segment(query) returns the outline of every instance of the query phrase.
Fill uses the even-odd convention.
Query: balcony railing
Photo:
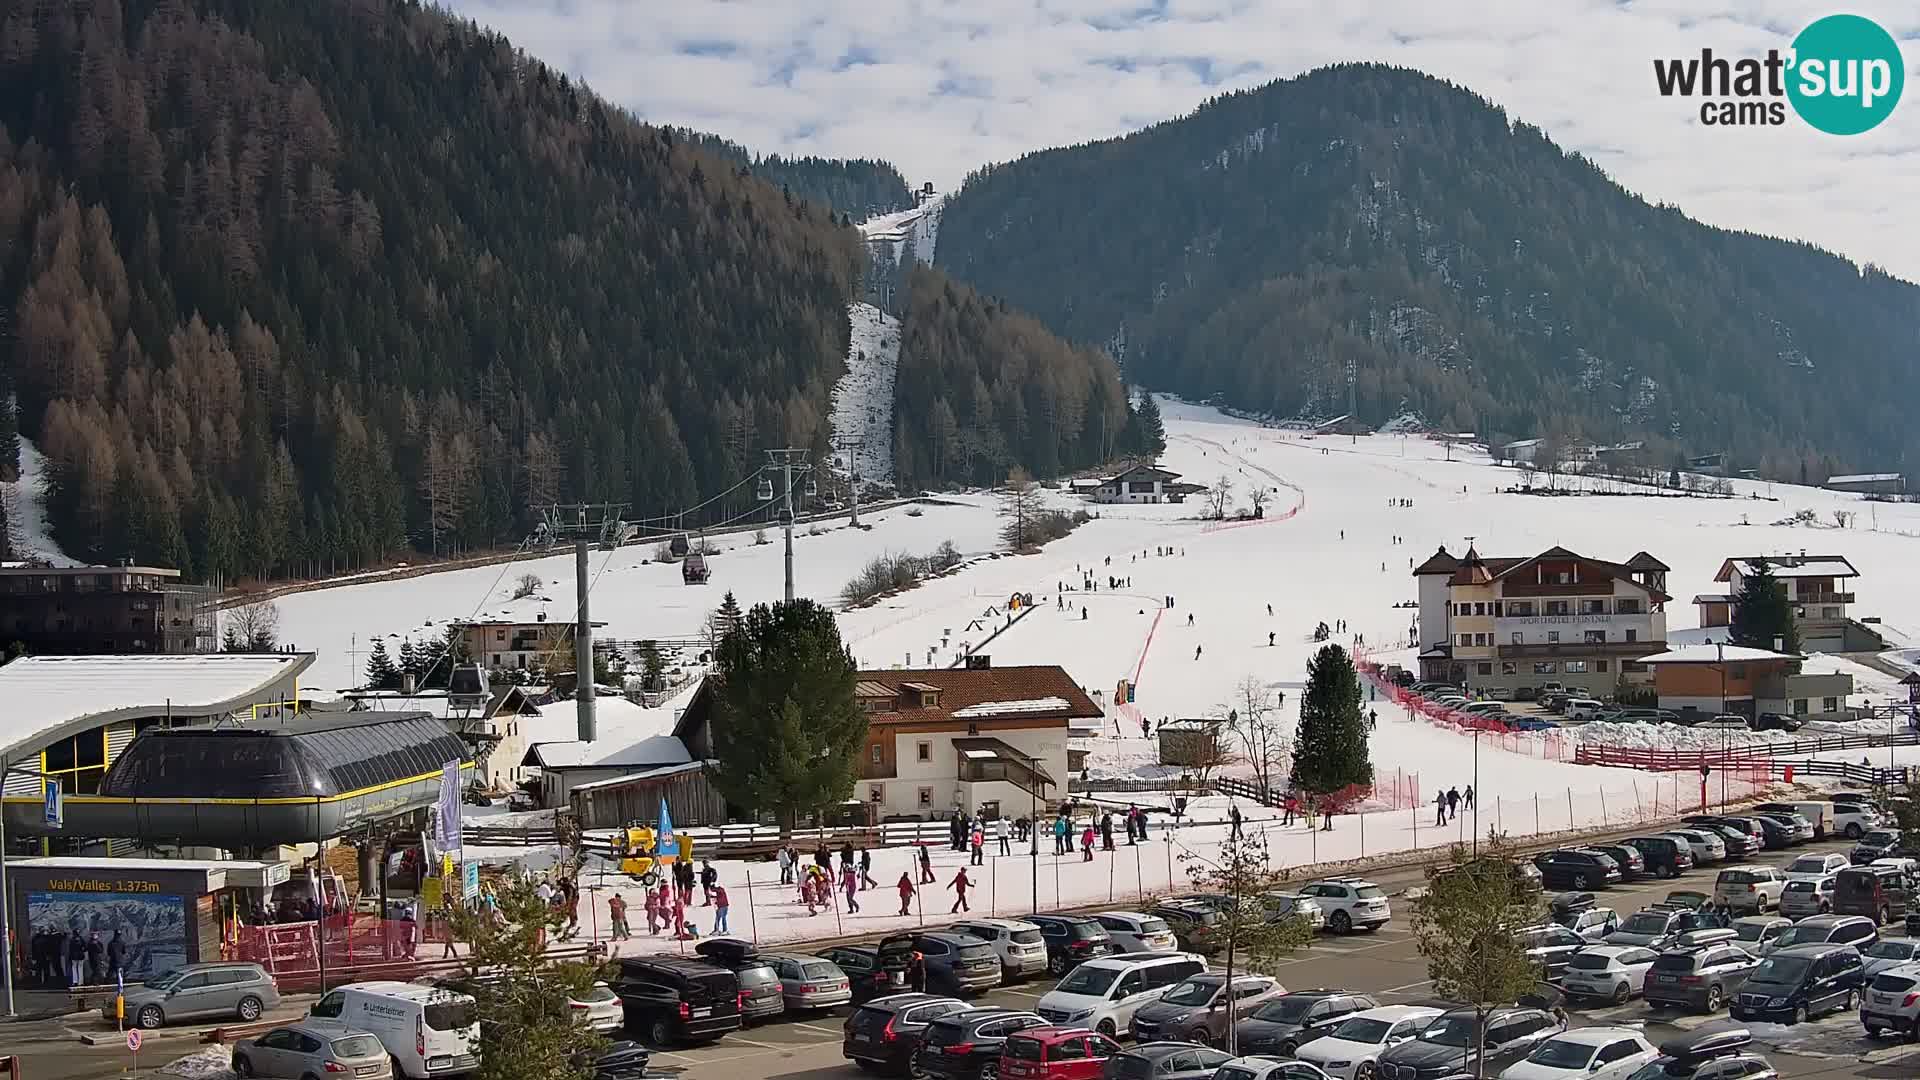
[[[962,759],[957,779],[969,783],[992,782],[1008,782],[1026,791],[1038,792],[1046,787],[1024,763],[1002,759],[980,760]]]
[[[1802,593],[1796,596],[1792,602],[1801,605],[1835,604],[1848,605],[1856,603],[1856,594],[1852,592],[1817,592],[1813,593]]]
[[[1610,656],[1639,657],[1665,651],[1665,642],[1643,642],[1608,641],[1592,643],[1578,642],[1544,643],[1514,645],[1504,644],[1499,646],[1497,654],[1501,659],[1512,659],[1596,656]]]

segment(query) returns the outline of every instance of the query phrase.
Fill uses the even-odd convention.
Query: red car
[[[999,1067],[1000,1080],[1099,1080],[1105,1059],[1121,1051],[1115,1040],[1085,1028],[1059,1027],[1038,1027],[1025,1030],[1007,1038],[1003,1046]]]

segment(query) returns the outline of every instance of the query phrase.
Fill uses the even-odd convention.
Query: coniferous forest
[[[1915,465],[1910,403],[1920,397],[1913,328],[1920,319],[1920,288],[1810,246],[1709,227],[1628,193],[1596,167],[1473,93],[1407,69],[1346,64],[1213,100],[1189,115],[1122,138],[1036,153],[979,171],[946,203],[936,260],[941,269],[1024,308],[1067,339],[1100,343],[1121,357],[1128,381],[1284,418],[1325,419],[1348,412],[1349,382],[1361,419],[1377,424],[1407,412],[1439,428],[1498,436],[1644,440],[1665,453],[1731,451],[1735,464],[1788,480]]]
[[[748,166],[753,174],[797,198],[831,208],[849,222],[909,208],[914,203],[906,182],[893,164],[873,159],[829,159],[814,157],[785,158],[779,155],[757,155],[731,140],[714,134],[668,129],[693,140],[699,148],[724,159]]]

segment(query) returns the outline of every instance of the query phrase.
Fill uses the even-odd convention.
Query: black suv
[[[1692,829],[1704,830],[1722,839],[1729,859],[1753,854],[1762,848],[1764,834],[1756,823],[1750,824],[1747,819],[1697,815],[1683,819],[1683,825]]]
[[[1684,872],[1694,868],[1695,862],[1689,848],[1670,837],[1664,836],[1631,837],[1623,842],[1639,851],[1645,860],[1647,871],[1655,877],[1673,878]]]
[[[1044,1026],[1048,1023],[1035,1013],[1001,1008],[977,1008],[943,1016],[928,1026],[923,1036],[918,1061],[923,1072],[940,1080],[995,1080],[1005,1038],[1028,1028]]]
[[[1325,1034],[1351,1014],[1378,1007],[1374,999],[1364,994],[1335,990],[1313,990],[1289,993],[1265,1003],[1236,1025],[1236,1039],[1239,1052],[1245,1055],[1274,1054],[1291,1057],[1299,1046]]]
[[[1587,850],[1596,851],[1607,855],[1614,860],[1621,872],[1623,881],[1634,881],[1648,876],[1649,870],[1644,856],[1637,848],[1625,843],[1594,843],[1587,846]]]
[[[628,1029],[641,1031],[656,1049],[678,1044],[711,1041],[741,1028],[739,981],[733,971],[707,961],[675,957],[622,958],[609,986],[622,1000]]]
[[[1581,890],[1606,887],[1622,880],[1622,874],[1617,864],[1608,856],[1598,852],[1584,849],[1562,849],[1543,853],[1532,860],[1541,873],[1543,884],[1548,887]]]
[[[843,1055],[863,1068],[902,1074],[909,1073],[929,1026],[942,1017],[965,1010],[969,1006],[956,999],[920,993],[904,993],[877,998],[856,1009],[843,1024]]]
[[[1048,972],[1056,977],[1062,976],[1081,962],[1121,951],[1104,928],[1094,919],[1084,916],[1035,914],[1023,918],[1040,928],[1048,951]]]
[[[878,947],[874,945],[858,944],[821,949],[818,955],[839,967],[848,978],[855,1006],[873,997],[881,996],[890,991],[888,973],[881,967]]]
[[[1496,1075],[1527,1057],[1538,1044],[1566,1030],[1566,1023],[1541,1009],[1529,1007],[1503,1007],[1490,1010],[1485,1017],[1483,1068],[1475,1070],[1474,1054],[1479,1019],[1472,1009],[1455,1009],[1436,1018],[1414,1038],[1388,1048],[1380,1055],[1375,1072],[1384,1080],[1430,1080],[1464,1071],[1482,1075]]]
[[[1733,1018],[1743,1020],[1765,1020],[1778,1017],[1797,1024],[1832,1011],[1852,1011],[1867,982],[1859,950],[1850,945],[1812,944],[1777,949],[1768,955],[1748,979],[1730,1007]]]

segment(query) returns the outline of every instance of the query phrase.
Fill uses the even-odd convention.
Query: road
[[[746,1076],[785,1080],[847,1080],[857,1074],[840,1054],[842,1009],[817,1016],[791,1016],[728,1036],[718,1044],[657,1053],[656,1064],[681,1072],[685,1080],[739,1080]],[[1290,988],[1342,987],[1367,992],[1384,1004],[1432,1000],[1431,988],[1405,919],[1405,904],[1396,902],[1395,922],[1376,932],[1345,937],[1321,936],[1312,946],[1278,962],[1271,970]],[[1793,1029],[1762,1029],[1769,1056],[1783,1076],[1811,1080],[1847,1077],[1894,1080],[1920,1076],[1920,1046],[1866,1040],[1854,1013],[1848,1011]],[[90,1080],[131,1075],[133,1062],[122,1044],[90,1048],[77,1041],[83,1031],[112,1036],[111,1030],[85,1016],[0,1027],[0,1052],[22,1055],[26,1080]],[[1573,1007],[1573,1024],[1643,1024],[1655,1043],[1721,1018],[1652,1012],[1637,999],[1623,1006]],[[1626,915],[1653,902],[1674,888],[1710,888],[1717,868],[1707,868],[1672,882],[1642,882],[1597,893],[1601,903]],[[201,1048],[199,1027],[149,1033],[138,1064],[144,1073]],[[1051,983],[1043,979],[988,992],[981,1003],[1032,1009]],[[1844,842],[1830,842],[1762,855],[1749,861],[1781,865],[1808,851],[1845,850]],[[1403,870],[1375,878],[1392,892],[1418,880]],[[290,997],[274,1018],[300,1016],[311,997]]]

